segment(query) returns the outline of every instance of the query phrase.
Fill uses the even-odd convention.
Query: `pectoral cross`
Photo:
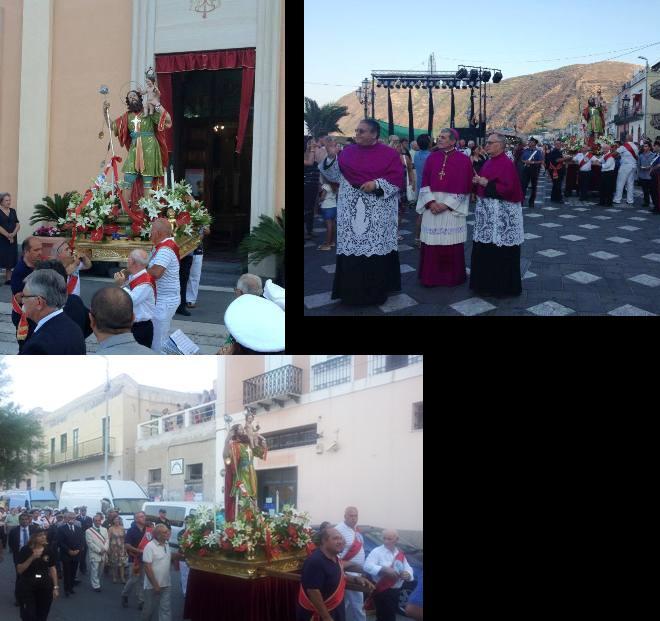
[[[439,174],[440,179],[442,180],[444,178],[445,172],[446,171],[442,170],[441,171]]]
[[[134,119],[131,121],[134,125],[134,131],[136,132],[138,131],[138,127],[141,121],[141,120],[137,114]]]

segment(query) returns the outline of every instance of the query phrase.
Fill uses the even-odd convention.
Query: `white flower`
[[[192,224],[189,224],[184,227],[184,234],[187,235],[192,235],[193,229],[193,228]]]
[[[175,198],[170,201],[169,202],[169,206],[175,210],[177,212],[181,210],[183,206],[183,202],[176,198]]]

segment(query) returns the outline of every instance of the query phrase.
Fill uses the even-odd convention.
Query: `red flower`
[[[209,530],[211,529],[205,529],[203,533],[203,537],[205,537],[209,535],[211,531]]]
[[[235,536],[235,532],[233,528],[227,528],[225,531],[225,535],[230,539],[234,537]]]
[[[222,548],[226,550],[231,550],[232,548],[232,546],[230,542],[223,542],[221,545]]]
[[[183,226],[191,223],[191,218],[189,213],[187,212],[183,212],[176,218],[176,222],[177,226]]]
[[[235,548],[235,551],[240,552],[246,551],[247,549],[247,544],[243,544]]]
[[[290,536],[295,538],[297,535],[295,527],[291,525],[289,525],[288,528],[288,532]]]
[[[99,242],[103,240],[104,230],[102,226],[92,232],[91,237],[91,241],[95,242]]]
[[[251,510],[246,510],[245,515],[246,519],[248,520],[252,520],[254,516]]]
[[[202,556],[206,556],[208,553],[209,552],[205,549],[203,548],[199,550],[198,555],[204,557]]]

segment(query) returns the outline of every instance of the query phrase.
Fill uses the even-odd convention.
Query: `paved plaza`
[[[576,197],[568,198],[563,206],[550,203],[551,184],[546,174],[541,174],[535,209],[524,208],[525,242],[521,250],[522,295],[514,298],[477,297],[467,284],[452,288],[427,288],[420,285],[418,279],[419,250],[414,246],[416,212],[410,210],[405,217],[401,232],[405,239],[399,245],[403,291],[391,295],[383,306],[351,307],[330,299],[335,265],[335,253],[316,250],[324,237],[324,225],[320,217],[315,220],[315,240],[305,242],[305,315],[415,315],[478,316],[493,315],[555,316],[578,315],[645,316],[660,315],[660,217],[650,213],[650,208],[642,206],[642,192],[635,187],[635,204],[631,206],[624,202],[611,208],[599,206],[597,194],[592,194],[588,202],[580,203]],[[469,272],[474,207],[471,203],[468,219],[468,240],[465,245],[465,254]]]

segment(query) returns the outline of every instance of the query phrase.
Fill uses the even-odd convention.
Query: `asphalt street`
[[[316,249],[324,237],[324,224],[319,218],[315,222],[315,240],[305,242],[305,315],[420,315],[469,316],[479,315],[552,316],[600,315],[607,316],[648,316],[660,314],[660,216],[652,215],[649,208],[643,206],[641,189],[635,187],[635,205],[622,204],[604,207],[598,205],[598,194],[594,193],[582,204],[574,195],[562,205],[550,203],[551,184],[544,173],[539,180],[539,189],[535,209],[523,208],[525,240],[521,251],[522,295],[514,298],[479,297],[469,289],[468,283],[452,288],[420,286],[418,278],[419,251],[414,245],[416,212],[410,210],[406,215],[400,232],[404,239],[399,246],[403,291],[393,293],[383,306],[352,307],[330,299],[335,265],[335,253]],[[465,244],[466,263],[469,271],[474,208],[473,202],[468,219],[468,240]]]

